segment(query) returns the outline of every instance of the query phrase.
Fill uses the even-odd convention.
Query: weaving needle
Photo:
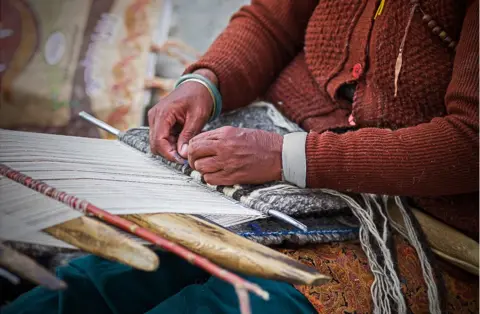
[[[308,230],[307,226],[299,221],[287,215],[276,210],[267,210],[267,214],[280,220],[301,230],[305,232]],[[114,135],[118,137],[120,135],[121,131],[83,111],[79,113],[80,118],[81,117],[93,124]]]

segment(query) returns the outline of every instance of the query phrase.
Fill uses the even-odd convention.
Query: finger
[[[147,115],[148,117],[148,124],[151,129],[154,124],[156,113],[156,105],[149,110]]]
[[[196,135],[191,139],[189,144],[191,144],[194,142],[206,140],[219,140],[221,137],[221,133],[218,128],[214,130],[208,131],[200,133]]]
[[[212,173],[208,173],[203,176],[205,182],[211,185],[221,185],[230,186],[236,184],[235,181],[235,176],[226,172],[222,170],[217,172]]]
[[[154,140],[155,142],[155,147],[162,147],[162,151],[152,151],[152,153],[157,153],[168,160],[174,162],[182,162],[178,160],[180,157],[176,151],[174,143],[170,142],[166,139],[162,138],[158,138]]]
[[[171,143],[177,143],[178,137],[173,135],[169,135],[171,136],[168,136],[167,140]]]
[[[150,148],[153,154],[154,145],[155,133],[155,121],[156,111],[155,107],[154,107],[150,109],[148,113],[149,131],[149,140]]]
[[[191,115],[187,115],[183,128],[178,138],[177,149],[180,154],[183,158],[187,158],[188,154],[188,145],[190,140],[202,130],[203,124],[201,120],[195,118]]]
[[[172,138],[170,131],[175,123],[175,118],[171,115],[158,115],[155,119],[155,124],[153,130],[150,135],[151,150],[153,154],[157,153],[171,161],[175,161],[175,156],[176,151],[175,146],[175,142],[171,142]]]
[[[196,141],[189,144],[188,151],[188,160],[191,167],[195,168],[195,161],[198,159],[217,155],[218,145],[218,141],[209,140],[201,141]]]
[[[222,170],[223,168],[222,164],[217,157],[206,157],[208,158],[203,158],[199,159],[194,162],[195,167],[193,168],[202,174],[214,173]]]
[[[149,138],[150,150],[152,154],[155,154],[156,152],[156,146],[155,142],[156,136],[155,127],[153,124],[153,127],[150,127],[149,132]]]

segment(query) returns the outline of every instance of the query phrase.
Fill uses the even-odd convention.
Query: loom
[[[119,215],[134,223],[126,228],[137,235],[136,228],[143,226],[187,247],[226,267],[249,274],[301,284],[320,284],[326,282],[327,277],[274,251],[237,236],[218,226],[228,227],[264,217],[262,213],[248,208],[216,191],[205,187],[188,177],[169,168],[156,158],[147,156],[123,143],[117,141],[0,130],[0,144],[2,148],[0,154],[1,172],[5,177],[1,178],[1,213],[7,222],[0,232],[0,238],[7,240],[20,240],[25,236],[42,230],[73,245],[111,259],[115,259],[141,269],[150,270],[158,265],[149,252],[139,250],[135,243],[116,235],[121,243],[103,243],[115,247],[125,245],[136,250],[135,254],[124,254],[120,257],[98,249],[94,250],[62,230],[71,227],[73,219],[81,215],[25,187],[26,186],[87,213],[94,213],[83,207],[81,199],[94,203],[111,213]],[[201,214],[201,218],[183,215],[146,215],[160,212],[166,213]],[[62,198],[62,194],[74,195],[75,199]],[[105,212],[95,215],[99,217],[106,216]],[[22,205],[29,210],[24,212]]]
[[[2,152],[0,156],[0,163],[6,162],[15,163],[18,168],[33,176],[40,174],[43,180],[55,185],[63,180],[68,181],[62,187],[74,192],[75,185],[69,184],[67,172],[82,180],[87,179],[79,175],[86,169],[89,173],[98,173],[98,181],[126,179],[128,177],[141,192],[141,184],[157,184],[163,180],[168,185],[180,183],[207,197],[213,197],[229,202],[226,212],[216,212],[214,207],[198,211],[202,206],[182,209],[180,214],[170,214],[173,210],[166,209],[164,214],[145,214],[150,212],[144,208],[138,213],[115,205],[108,208],[114,212],[123,214],[129,221],[152,230],[166,238],[197,252],[223,266],[235,269],[241,272],[302,284],[320,284],[326,281],[327,277],[318,274],[276,254],[264,247],[258,246],[244,238],[267,244],[277,244],[285,241],[299,243],[331,241],[326,235],[337,236],[351,232],[354,238],[355,221],[350,221],[345,210],[346,204],[332,192],[317,190],[300,189],[281,183],[275,183],[254,187],[245,186],[225,187],[208,187],[202,184],[201,176],[184,165],[172,164],[159,157],[138,154],[139,152],[148,153],[148,128],[137,128],[120,134],[120,142],[98,140],[109,144],[96,146],[96,150],[109,152],[117,168],[110,168],[94,155],[92,161],[71,156],[76,153],[88,154],[81,146],[73,151],[60,150],[59,155],[49,162],[58,166],[83,161],[84,167],[76,168],[61,167],[56,169],[44,168],[40,165],[28,166],[29,157],[24,155],[19,159],[11,157],[18,156],[19,152],[3,154],[4,143],[9,143],[11,151],[19,150],[32,153],[26,146],[12,144],[22,136],[30,137],[30,145],[42,145],[41,136],[46,136],[55,142],[54,146],[59,146],[66,137],[26,133],[2,130]],[[479,244],[469,243],[455,250],[445,241],[437,241],[438,237],[433,237],[440,230],[445,230],[445,226],[414,210],[417,219],[424,225],[427,236],[433,235],[430,241],[436,253],[461,267],[474,273],[478,271],[478,258],[469,255]],[[149,177],[139,175],[137,171],[126,170],[133,165],[120,160],[118,153],[124,157],[131,153],[156,164]],[[307,232],[265,217],[270,205],[274,206],[283,212],[293,215],[308,227]],[[389,210],[397,229],[402,233],[402,219],[397,207],[393,206]],[[33,155],[34,160],[47,162],[54,151],[51,147]],[[100,191],[91,188],[92,197],[98,197],[104,206],[109,206],[107,194],[102,201]],[[237,264],[243,258],[235,259],[234,256],[250,256],[256,262]],[[463,235],[449,231],[455,242],[465,242]],[[242,236],[241,238],[218,226],[219,224]],[[139,169],[148,170],[148,166],[139,161]],[[7,134],[17,136],[15,140],[5,140]],[[324,217],[314,216],[322,211],[329,214]],[[228,210],[235,211],[237,206],[243,210],[233,214]],[[266,251],[272,257],[263,260]],[[294,214],[301,208],[304,215]],[[83,189],[76,192],[87,193],[88,189]],[[121,191],[122,184],[114,187]],[[204,248],[209,246],[216,249],[210,250]],[[201,219],[189,214],[200,215]],[[175,196],[169,195],[173,200],[175,204]],[[87,142],[92,139],[80,139]],[[161,168],[167,172],[162,172],[157,168]],[[276,265],[270,263],[277,260]],[[253,227],[253,220],[257,226]],[[207,230],[214,231],[209,234]]]

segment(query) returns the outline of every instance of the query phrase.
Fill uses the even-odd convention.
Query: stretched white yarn
[[[165,213],[180,213],[204,215],[212,215],[215,222],[226,227],[264,217],[260,212],[245,207],[228,199],[219,193],[206,188],[188,177],[180,174],[158,161],[118,141],[3,130],[0,129],[0,162],[37,180],[42,181],[58,189],[86,200],[105,210],[114,214]],[[6,193],[6,189],[2,189],[0,204],[20,213],[19,200],[15,200],[16,193]],[[37,214],[38,208],[30,203],[24,205],[32,215]],[[37,231],[49,226],[40,223]],[[48,198],[38,194],[35,199],[41,198],[48,201]],[[54,225],[67,220],[60,221],[56,219]],[[29,190],[28,194],[37,193]]]

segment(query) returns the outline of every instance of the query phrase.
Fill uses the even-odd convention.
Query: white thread
[[[181,175],[158,161],[151,158],[129,146],[117,141],[12,131],[0,130],[0,162],[39,181],[44,182],[59,190],[78,197],[114,214],[170,212],[220,216],[225,215],[230,217],[221,220],[233,225],[236,216],[239,223],[264,216],[257,211],[247,208],[197,183],[188,176]],[[0,199],[1,206],[10,199],[3,188]],[[79,202],[75,205],[79,209],[85,209],[86,203]],[[30,204],[27,208],[33,213],[38,209]],[[36,199],[49,199],[37,192]],[[64,197],[69,204],[73,204],[73,197]],[[66,219],[55,223],[56,224],[70,219]],[[54,196],[59,197],[57,191]],[[47,186],[46,190],[51,191]]]
[[[397,305],[396,313],[402,314],[407,312],[407,306],[402,294],[400,281],[396,272],[392,255],[385,240],[384,231],[381,236],[373,220],[373,212],[371,200],[378,206],[378,213],[383,211],[372,195],[362,194],[363,199],[366,204],[365,209],[348,195],[335,191],[326,189],[322,189],[323,192],[340,197],[347,203],[352,210],[353,214],[359,219],[361,225],[360,230],[360,242],[362,247],[368,258],[371,270],[374,276],[374,281],[371,287],[372,298],[374,303],[374,314],[392,313],[387,296],[390,296],[391,300]],[[377,261],[376,256],[369,242],[370,235],[375,239],[382,255],[384,259],[385,267],[381,268]],[[386,215],[382,213],[381,218],[386,219]]]
[[[395,202],[399,209],[402,215],[409,240],[412,245],[415,249],[418,256],[422,271],[425,283],[427,287],[427,292],[429,303],[429,309],[430,313],[434,314],[441,313],[439,292],[435,280],[432,267],[422,247],[416,231],[409,216],[406,211],[399,197],[395,197]]]
[[[82,214],[73,210],[66,205],[59,202],[7,178],[0,176],[0,239],[10,240],[14,240],[25,235],[56,225],[65,221],[80,217]]]

